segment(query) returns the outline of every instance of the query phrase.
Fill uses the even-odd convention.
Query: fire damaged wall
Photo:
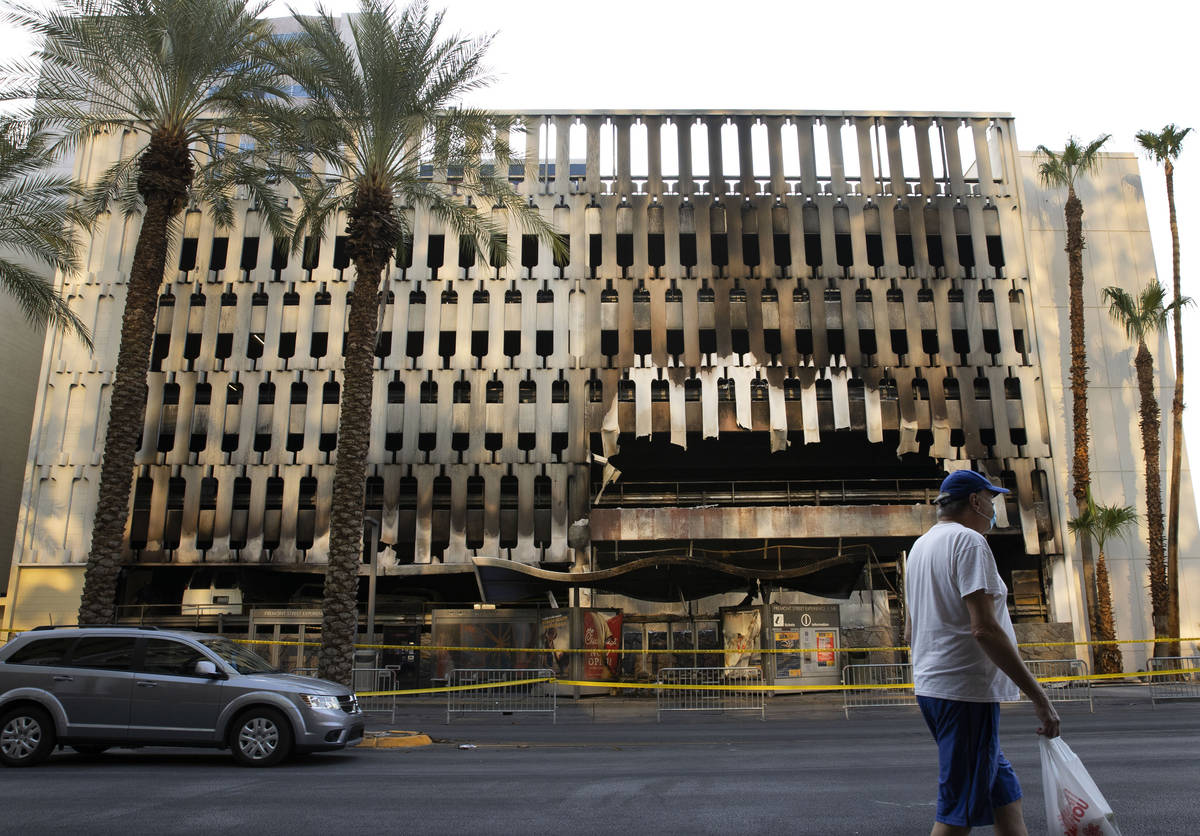
[[[656,437],[678,445],[731,433],[756,433],[770,450],[822,443],[834,433],[856,433],[891,456],[922,451],[950,468],[975,465],[1013,486],[1027,554],[1062,552],[1046,508],[1049,445],[1031,305],[1010,118],[989,114],[754,113],[742,112],[524,113],[525,161],[510,172],[514,184],[568,238],[569,258],[562,260],[508,219],[511,260],[499,265],[464,254],[454,233],[418,209],[382,288],[366,513],[381,525],[384,567],[464,563],[476,554],[531,563],[571,564],[588,548],[594,455],[618,456],[622,437]],[[312,257],[289,254],[273,243],[252,205],[242,201],[232,229],[216,229],[207,215],[189,211],[161,295],[128,541],[132,560],[145,563],[242,562],[321,564],[326,557],[347,297],[354,275],[333,232]],[[124,290],[136,223],[113,216],[93,233],[85,272],[63,285],[97,335],[94,357],[58,337],[48,344],[18,555],[23,563],[81,563],[86,557]],[[83,177],[102,169],[117,138],[107,137],[80,154],[76,170]],[[451,172],[430,171],[429,178],[455,188]]]

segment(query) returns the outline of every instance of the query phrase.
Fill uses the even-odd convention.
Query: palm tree
[[[1168,628],[1171,636],[1178,638],[1180,633],[1178,563],[1178,538],[1182,451],[1182,418],[1184,406],[1184,369],[1182,328],[1180,310],[1176,307],[1173,317],[1175,368],[1175,383],[1171,414],[1171,441],[1167,520]],[[1172,257],[1174,302],[1177,306],[1181,299],[1180,260],[1180,246],[1174,196],[1174,160],[1181,153],[1183,140],[1191,129],[1168,124],[1157,134],[1150,131],[1139,131],[1135,137],[1152,159],[1164,165],[1172,245]],[[1168,655],[1175,656],[1180,654],[1178,641],[1168,643]]]
[[[1104,550],[1108,537],[1122,534],[1137,518],[1135,510],[1132,506],[1096,505],[1089,490],[1087,498],[1087,507],[1083,514],[1073,518],[1068,523],[1069,528],[1079,539],[1090,538],[1097,544],[1096,573],[1098,599],[1095,640],[1103,642],[1117,642],[1111,591]],[[1122,656],[1116,643],[1095,646],[1096,673],[1120,673],[1123,668]]]
[[[1139,390],[1139,424],[1142,433],[1149,553],[1149,567],[1153,625],[1156,639],[1170,638],[1167,615],[1167,585],[1164,556],[1162,499],[1159,463],[1160,412],[1155,391],[1153,357],[1146,344],[1146,337],[1162,330],[1165,326],[1169,312],[1190,301],[1185,298],[1164,308],[1165,291],[1156,280],[1149,284],[1137,298],[1118,287],[1106,287],[1103,291],[1112,319],[1124,329],[1128,338],[1136,342],[1137,348],[1134,362]],[[1155,655],[1169,655],[1165,643],[1156,643]]]
[[[307,233],[315,241],[340,210],[346,213],[347,252],[357,271],[350,304],[332,505],[319,671],[322,677],[349,683],[357,621],[357,568],[361,562],[366,468],[371,416],[373,351],[378,329],[381,278],[407,227],[405,207],[422,206],[475,247],[476,253],[507,259],[506,231],[492,220],[492,207],[503,208],[528,231],[550,240],[557,250],[563,245],[552,229],[508,184],[510,120],[481,111],[448,107],[459,96],[486,83],[480,62],[490,40],[439,39],[443,14],[431,15],[422,1],[398,13],[378,0],[363,0],[360,12],[349,19],[349,35],[343,39],[336,19],[324,13],[312,17],[296,16],[302,35],[290,43],[295,56],[282,64],[308,97],[297,108],[302,132],[291,141],[324,162],[325,171],[300,183],[303,201],[293,246]],[[445,188],[420,177],[422,163],[462,176],[457,188],[468,200],[452,197]],[[487,208],[481,214],[471,203]]]
[[[1087,363],[1084,327],[1082,253],[1085,245],[1082,227],[1083,207],[1075,191],[1076,181],[1096,170],[1100,163],[1099,151],[1111,135],[1105,134],[1082,146],[1076,137],[1071,136],[1062,152],[1055,152],[1040,144],[1035,153],[1039,160],[1038,177],[1046,188],[1066,188],[1068,197],[1064,208],[1067,230],[1066,250],[1069,270],[1069,322],[1070,334],[1073,443],[1072,462],[1073,493],[1077,515],[1082,515],[1087,509],[1087,495],[1090,488],[1089,437],[1087,399]],[[1096,615],[1097,599],[1095,572],[1090,539],[1081,537],[1080,543],[1089,626],[1093,634],[1097,631]]]
[[[266,5],[249,5],[243,0],[67,0],[57,9],[12,6],[5,17],[40,39],[35,55],[0,70],[0,100],[34,100],[27,113],[59,136],[51,150],[67,153],[103,134],[129,132],[135,141],[120,143],[125,152],[91,185],[85,206],[95,216],[115,202],[128,214],[140,212],[142,217],[128,282],[91,545],[79,614],[80,624],[111,621],[122,554],[136,449],[145,414],[146,385],[158,293],[164,277],[169,239],[190,199],[208,206],[220,226],[233,222],[234,183],[248,186],[269,227],[278,236],[287,236],[286,203],[271,192],[257,164],[262,152],[227,144],[230,136],[270,139],[264,112],[277,114],[284,106],[277,68],[266,58],[271,46],[270,26],[258,17]]]
[[[30,263],[64,273],[73,273],[79,266],[74,227],[86,226],[86,220],[76,204],[81,192],[70,178],[44,171],[50,161],[45,152],[49,139],[45,133],[28,124],[9,122],[0,126],[0,253],[0,286],[14,298],[31,325],[73,332],[90,351],[93,342],[87,326],[77,317],[52,283],[42,276]]]

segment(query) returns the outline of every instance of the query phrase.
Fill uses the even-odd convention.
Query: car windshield
[[[242,674],[267,673],[278,673],[277,669],[252,650],[224,638],[202,639],[203,644],[218,655],[224,662]]]

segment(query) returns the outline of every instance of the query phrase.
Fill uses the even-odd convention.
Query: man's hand
[[[1060,719],[1058,713],[1048,699],[1035,703],[1035,710],[1041,725],[1037,730],[1037,734],[1052,738],[1058,737],[1060,733]]]

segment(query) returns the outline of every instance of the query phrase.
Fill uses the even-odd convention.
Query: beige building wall
[[[6,592],[9,567],[19,511],[30,430],[37,390],[44,337],[44,333],[30,326],[10,296],[0,294],[0,357],[4,358],[0,373],[0,437],[4,441],[0,445],[0,597]]]
[[[1135,506],[1139,524],[1127,537],[1112,539],[1106,547],[1119,639],[1153,637],[1149,592],[1144,465],[1138,421],[1138,391],[1133,362],[1136,347],[1110,317],[1101,296],[1103,287],[1115,285],[1135,294],[1156,278],[1169,288],[1171,276],[1157,277],[1137,159],[1132,153],[1105,154],[1100,172],[1076,186],[1084,208],[1085,329],[1088,352],[1092,490],[1097,503]],[[1065,521],[1073,516],[1070,483],[1071,422],[1069,376],[1068,276],[1063,191],[1042,189],[1036,178],[1037,163],[1032,154],[1022,152],[1023,204],[1033,302],[1038,322],[1037,334],[1050,427],[1057,498],[1056,518]],[[1185,451],[1180,508],[1180,545],[1181,631],[1184,637],[1200,635],[1200,542],[1192,480]],[[1169,411],[1175,382],[1169,332],[1149,346],[1154,356],[1162,421],[1160,461],[1165,514],[1169,453]],[[1064,537],[1070,565],[1056,571],[1054,591],[1059,607],[1070,607],[1075,623],[1082,623],[1079,546],[1064,530]],[[1144,668],[1151,644],[1122,645],[1127,670]],[[1183,647],[1184,653],[1200,652],[1200,646],[1190,642]]]

